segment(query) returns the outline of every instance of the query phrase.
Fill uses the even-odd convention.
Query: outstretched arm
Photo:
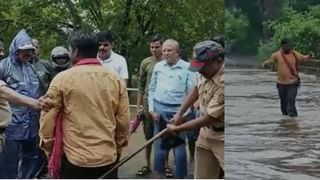
[[[294,51],[295,55],[297,56],[297,60],[300,62],[305,62],[311,59],[313,56],[312,54],[304,55],[296,51]]]
[[[177,126],[169,124],[168,127],[169,131],[178,131],[189,130],[194,128],[198,128],[209,125],[214,126],[214,125],[218,125],[222,123],[224,123],[224,118],[220,118],[224,116],[224,85],[220,86],[218,90],[217,90],[212,98],[209,102],[206,109],[206,113],[202,116],[193,120],[192,120],[180,125],[178,124]],[[179,113],[181,113],[180,110]]]
[[[264,67],[268,64],[272,64],[276,62],[276,59],[275,54],[272,54],[272,55],[269,59],[262,63],[262,67]]]
[[[188,108],[196,102],[199,96],[198,91],[198,90],[197,86],[194,86],[191,91],[188,95],[185,100],[182,104],[178,111],[175,115],[173,119],[171,121],[175,122],[173,123],[176,124],[182,124],[183,122],[183,117],[184,113],[188,110]]]
[[[11,103],[18,105],[26,106],[30,107],[34,109],[40,109],[40,104],[38,100],[30,97],[25,96],[16,92],[10,88],[6,86],[4,82],[0,83],[0,94],[1,98],[5,99],[6,100]]]

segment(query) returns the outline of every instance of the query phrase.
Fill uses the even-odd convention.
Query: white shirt
[[[111,50],[111,54],[109,58],[102,61],[103,66],[111,69],[123,79],[128,79],[129,77],[127,64],[126,59],[122,56],[112,51]]]

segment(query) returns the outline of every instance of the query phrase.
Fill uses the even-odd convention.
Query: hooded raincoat
[[[40,87],[40,83],[34,67],[30,62],[21,62],[17,56],[18,48],[23,46],[27,44],[31,44],[31,39],[25,30],[21,30],[15,37],[12,42],[9,49],[9,56],[0,62],[0,79],[6,82],[8,86],[17,92],[24,95],[34,98],[39,98],[41,94]],[[12,116],[12,120],[6,130],[6,138],[12,140],[23,140],[36,137],[38,132],[38,123],[40,112],[27,107],[11,104]]]

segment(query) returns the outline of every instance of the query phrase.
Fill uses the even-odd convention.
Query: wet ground
[[[154,179],[154,178],[158,179],[160,177],[155,174],[156,173],[151,173],[147,175],[143,176],[136,176],[136,172],[144,166],[146,165],[145,157],[145,153],[144,150],[138,154],[122,166],[120,167],[119,172],[119,178],[124,179],[132,179],[136,178],[141,179]],[[131,135],[130,138],[128,147],[124,149],[123,153],[123,157],[135,151],[141,147],[145,142],[142,126],[142,123],[138,128],[137,132]],[[193,163],[189,163],[188,166],[188,176],[185,178],[193,178]],[[174,152],[170,151],[169,160],[169,166],[174,169],[174,158],[173,153]],[[186,146],[188,158],[188,162],[190,162],[190,158],[189,154],[188,147]],[[152,160],[152,169],[153,167],[153,151],[151,156]],[[132,108],[131,112],[135,112]]]
[[[226,179],[235,180],[249,180],[253,179],[266,180],[274,179],[281,180],[316,180],[320,179],[320,81],[313,75],[301,74],[302,84],[297,97],[297,107],[299,115],[298,119],[289,119],[282,116],[276,87],[276,74],[267,70],[249,69],[235,69],[228,67],[225,71],[226,87],[225,92],[226,96],[226,138],[225,143]]]

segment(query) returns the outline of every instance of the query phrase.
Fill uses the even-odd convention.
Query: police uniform
[[[224,74],[223,76],[224,66],[222,65],[218,71],[210,78],[206,78],[202,75],[197,76],[197,87],[199,98],[201,116],[210,116],[212,121],[208,125],[201,128],[198,139],[196,143],[195,154],[195,172],[194,174],[196,179],[219,178],[221,168],[224,169]],[[191,62],[189,69],[191,71],[198,72],[202,71],[205,72],[210,69],[202,69],[207,67],[209,61],[224,58],[223,48],[220,44],[212,41],[204,41],[196,44],[194,48],[193,60]]]
[[[5,139],[5,129],[8,125],[11,119],[11,112],[10,107],[8,101],[2,98],[0,98],[0,155],[1,153],[4,145]],[[0,87],[5,86],[6,86],[6,83],[4,81],[0,80]]]
[[[200,104],[200,109],[201,115],[207,114],[215,119],[214,125],[210,125],[201,128],[200,133],[198,139],[196,143],[195,158],[195,178],[202,178],[219,177],[220,167],[224,168],[224,77],[223,73],[224,67],[221,67],[220,71],[209,80],[200,75],[197,84],[199,96]],[[216,123],[217,120],[220,123]]]

